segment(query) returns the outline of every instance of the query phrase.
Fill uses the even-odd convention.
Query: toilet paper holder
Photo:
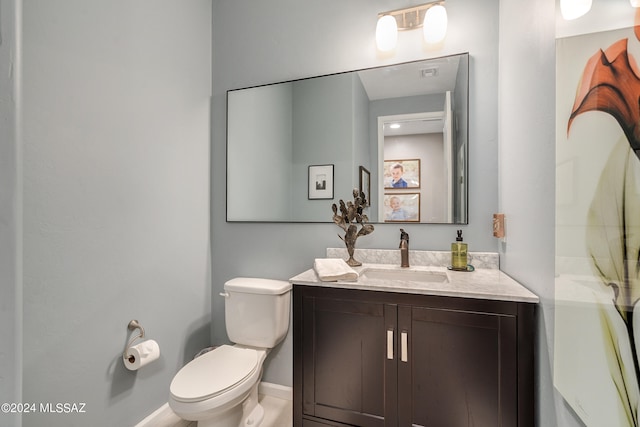
[[[133,331],[139,328],[140,333],[129,340],[129,341],[123,353],[123,357],[131,363],[135,363],[135,357],[129,354],[129,350],[133,344],[136,340],[144,338],[145,334],[144,328],[140,324],[137,320],[134,319],[129,322],[128,326],[128,330]]]

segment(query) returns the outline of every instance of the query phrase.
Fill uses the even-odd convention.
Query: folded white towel
[[[322,258],[320,259],[315,259],[314,264],[314,268],[321,281],[357,281],[359,276],[357,272],[348,265],[343,259],[337,258]]]

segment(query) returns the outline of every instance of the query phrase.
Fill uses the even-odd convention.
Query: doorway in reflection
[[[451,123],[450,95],[446,94],[443,111],[378,117],[378,170],[384,171],[378,176],[378,200],[383,202],[378,204],[377,219],[385,222],[402,221],[402,216],[395,214],[391,202],[406,201],[410,202],[411,215],[404,215],[407,222],[438,223],[453,223],[455,193],[460,190],[455,188],[456,151],[452,136]]]

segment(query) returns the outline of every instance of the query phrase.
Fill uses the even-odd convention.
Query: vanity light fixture
[[[376,43],[379,50],[384,52],[392,50],[395,48],[397,41],[397,23],[395,18],[389,14],[379,17],[376,28]]]
[[[592,4],[592,0],[560,0],[560,6],[562,17],[566,20],[571,20],[576,19],[582,16],[588,12],[591,8]]]
[[[428,8],[425,15],[423,29],[424,40],[428,43],[432,44],[439,43],[445,38],[447,29],[448,19],[446,10],[442,4],[437,4]]]
[[[395,48],[397,41],[397,34],[398,30],[410,30],[419,28],[423,28],[423,36],[426,43],[433,44],[441,42],[445,38],[447,29],[447,13],[444,5],[444,1],[437,1],[412,7],[379,13],[376,29],[376,43],[379,50],[384,52],[392,50]]]

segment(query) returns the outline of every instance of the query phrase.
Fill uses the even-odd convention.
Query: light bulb
[[[448,22],[446,9],[441,5],[434,5],[427,10],[425,15],[423,27],[423,34],[425,42],[433,44],[441,42],[445,38],[447,30],[447,24]]]
[[[566,20],[571,20],[576,19],[582,16],[588,12],[591,8],[592,4],[592,0],[561,0],[560,5],[562,17]]]
[[[377,46],[380,51],[389,51],[395,48],[397,41],[397,26],[396,19],[390,15],[384,15],[378,19],[376,30],[376,42]]]

